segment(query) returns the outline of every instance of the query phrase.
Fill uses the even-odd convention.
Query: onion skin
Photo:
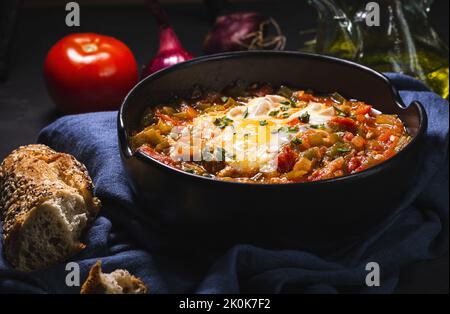
[[[160,27],[160,44],[158,52],[156,56],[152,58],[148,64],[144,68],[141,75],[143,79],[144,78],[160,70],[179,63],[189,60],[194,57],[184,49],[178,39],[176,35],[171,27]]]
[[[257,31],[265,18],[256,12],[240,12],[227,15],[219,16],[216,21],[212,29],[208,34],[203,45],[203,50],[205,54],[211,54],[234,51],[246,50],[242,44],[248,44],[247,42],[246,36]]]
[[[159,26],[159,48],[157,53],[142,70],[141,77],[142,79],[160,70],[179,63],[192,59],[194,57],[184,49],[169,22],[167,15],[157,0],[148,0],[147,3],[151,11]]]

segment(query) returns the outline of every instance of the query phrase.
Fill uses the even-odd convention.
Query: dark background
[[[69,28],[65,25],[65,1],[37,1],[27,0],[19,11],[19,17],[13,42],[11,58],[11,70],[8,80],[0,83],[0,160],[18,146],[34,142],[40,129],[58,117],[46,92],[42,71],[42,65],[47,51],[55,42],[68,33],[77,32],[95,32],[113,36],[125,42],[134,53],[138,63],[142,65],[147,62],[156,51],[158,42],[157,29],[152,18],[145,8],[136,0],[130,2],[113,0],[114,5],[104,6],[112,1],[95,0],[96,5],[86,4],[81,0],[81,27]],[[307,5],[307,1],[254,1],[233,4],[237,9],[251,9],[273,16],[279,23],[288,40],[287,50],[296,50],[300,48],[301,43],[299,31],[315,27],[316,12]],[[195,55],[201,55],[202,42],[210,26],[207,9],[200,2],[171,0],[164,4],[176,31],[186,49]],[[438,292],[449,293],[449,260],[448,255],[436,260],[417,263],[405,268],[402,272],[398,293],[429,293]],[[436,0],[431,12],[430,21],[448,44],[449,32],[449,0]],[[129,3],[124,5],[119,2]]]

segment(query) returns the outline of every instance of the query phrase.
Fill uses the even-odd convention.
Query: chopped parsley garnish
[[[222,102],[225,103],[227,102],[229,98],[225,96],[222,96],[221,99]]]
[[[351,150],[351,148],[343,146],[344,147],[339,147],[335,150],[338,152],[344,153],[352,151]]]
[[[290,106],[281,106],[281,110],[284,111],[288,111],[290,108]]]
[[[280,116],[283,118],[287,118],[291,115],[288,113],[284,113]]]
[[[229,118],[225,116],[221,118],[217,118],[214,120],[214,124],[220,128],[221,129],[222,129],[226,128],[229,124],[233,122],[233,120],[229,119]]]
[[[272,132],[273,134],[281,132],[290,133],[295,133],[299,131],[298,127],[291,127],[283,126],[281,127],[280,127],[275,131]]]
[[[275,134],[279,133],[281,128],[277,129],[275,129],[271,130],[271,134]]]
[[[299,118],[299,121],[303,123],[309,123],[310,117],[309,113],[307,112],[303,113]]]
[[[296,145],[300,145],[302,144],[302,140],[301,139],[296,137],[297,138],[294,138],[291,142]]]
[[[316,129],[323,129],[326,127],[322,124],[317,124],[319,125],[310,125],[311,128]]]
[[[185,169],[185,172],[193,174],[194,173],[194,169],[190,168],[189,169]]]
[[[280,127],[276,130],[274,130],[270,133],[275,134],[283,131],[286,132],[287,132],[287,127],[283,126],[284,127]]]
[[[248,107],[247,107],[243,115],[243,117],[244,119],[248,117],[249,114]]]
[[[279,112],[279,110],[273,110],[271,111],[270,111],[268,115],[271,116],[276,116]]]
[[[286,101],[279,102],[282,104],[282,105],[290,107],[295,108],[297,107],[296,103],[290,100]]]
[[[265,126],[269,123],[265,120],[260,120],[262,121],[259,121],[260,126]]]

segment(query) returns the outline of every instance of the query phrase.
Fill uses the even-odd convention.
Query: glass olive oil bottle
[[[449,52],[448,47],[439,37],[428,22],[428,13],[432,0],[379,0],[374,3],[378,6],[368,8],[364,1],[346,0],[310,0],[319,12],[319,24],[316,41],[316,52],[340,57],[353,60],[383,72],[400,72],[418,78],[427,84],[431,89],[445,98],[449,98]]]

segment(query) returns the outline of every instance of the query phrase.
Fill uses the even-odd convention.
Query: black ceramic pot
[[[298,248],[314,251],[328,251],[366,236],[374,228],[397,210],[414,182],[418,170],[421,166],[420,157],[421,140],[427,127],[426,114],[421,104],[417,102],[405,106],[388,79],[379,73],[355,63],[323,56],[291,52],[269,52],[259,51],[231,53],[199,58],[163,70],[141,81],[127,96],[119,112],[118,123],[118,134],[122,158],[138,198],[142,201],[143,207],[167,233],[184,245],[208,245],[221,247],[235,243],[250,243],[272,248]],[[148,107],[168,100],[175,95],[188,95],[195,84],[207,89],[220,90],[237,80],[249,84],[256,82],[268,82],[276,86],[281,84],[326,93],[338,92],[344,96],[367,102],[384,113],[397,114],[406,125],[413,139],[402,151],[386,162],[354,175],[310,183],[274,184],[249,184],[220,181],[198,176],[171,168],[141,153],[132,154],[127,137],[137,129],[144,110]]]

